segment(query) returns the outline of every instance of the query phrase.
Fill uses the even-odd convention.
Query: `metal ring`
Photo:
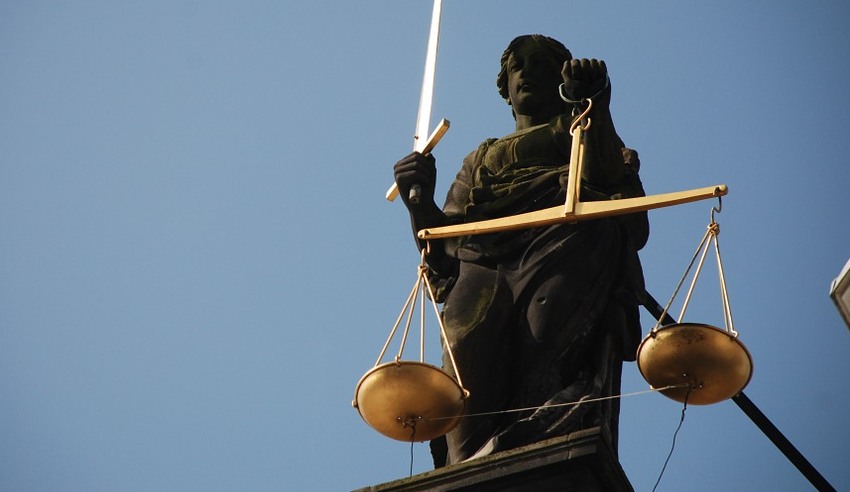
[[[564,92],[565,88],[565,82],[559,85],[559,94],[562,100],[568,103],[573,104],[578,104],[586,100],[594,99],[605,91],[609,87],[610,83],[610,78],[606,72],[605,84],[598,92],[591,96],[578,101],[572,100],[568,98]]]

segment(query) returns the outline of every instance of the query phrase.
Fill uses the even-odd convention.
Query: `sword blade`
[[[414,133],[414,139],[413,150],[422,153],[428,153],[433,147],[442,135],[442,133],[435,139],[428,138],[436,72],[436,62],[439,40],[442,0],[434,0],[428,43],[426,51],[426,59],[416,125]],[[393,183],[386,193],[386,199],[393,202],[398,195],[397,184]],[[412,193],[418,195],[418,191]]]
[[[421,151],[425,145],[425,140],[429,134],[430,121],[435,81],[437,52],[438,51],[442,0],[435,0],[433,8],[431,24],[426,55],[425,66],[416,126],[414,136],[414,151]]]

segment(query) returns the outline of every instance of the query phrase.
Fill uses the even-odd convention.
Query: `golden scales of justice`
[[[649,384],[673,400],[695,404],[712,404],[733,397],[742,391],[752,377],[752,358],[734,330],[717,239],[719,227],[715,221],[713,207],[710,223],[694,258],[701,253],[680,317],[684,316],[710,246],[714,246],[719,270],[725,329],[706,324],[685,322],[660,325],[693,264],[693,259],[658,322],[638,347],[637,361],[640,372]],[[419,361],[402,361],[403,346],[408,334],[418,286],[424,284],[433,303],[433,294],[425,265],[427,250],[423,250],[417,285],[409,297],[374,367],[363,376],[357,386],[353,404],[367,423],[384,435],[400,441],[425,441],[451,431],[461,417],[469,394],[462,386],[460,375],[456,371],[453,377],[437,367],[424,363],[424,349]],[[571,223],[638,212],[712,198],[720,198],[728,193],[727,186],[721,185],[671,193],[607,201],[583,202],[579,200],[579,185],[585,154],[584,132],[590,127],[591,100],[587,100],[587,107],[571,126],[572,144],[565,205],[497,219],[419,230],[418,237],[424,240],[489,233],[561,223]],[[380,364],[405,312],[408,316],[401,348],[394,361]],[[434,303],[447,355],[453,359],[439,313]],[[424,317],[423,313],[421,335],[424,340]],[[420,291],[423,307],[425,291]]]
[[[451,431],[463,416],[466,400],[472,396],[463,386],[457,368],[453,376],[424,361],[425,317],[426,290],[434,308],[440,327],[444,350],[455,368],[453,356],[427,274],[426,247],[423,251],[417,281],[373,368],[365,373],[356,386],[353,405],[367,423],[380,433],[393,439],[409,442],[430,440]],[[701,323],[671,322],[662,327],[661,320],[671,320],[667,312],[694,262],[690,264],[658,322],[638,347],[637,361],[641,374],[650,386],[673,400],[695,404],[713,404],[738,395],[750,381],[753,368],[751,357],[734,330],[717,240],[719,228],[715,222],[713,207],[709,226],[696,252],[702,254],[685,301],[680,318],[684,315],[710,245],[714,246],[719,270],[725,329]],[[602,201],[581,202],[579,198],[580,183],[585,157],[585,133],[592,123],[589,116],[593,101],[586,98],[584,111],[575,118],[570,130],[572,140],[565,205],[489,220],[419,230],[417,236],[423,240],[480,234],[605,218],[724,196],[729,192],[725,185],[641,197]],[[435,0],[418,121],[414,141],[414,149],[424,154],[430,152],[448,128],[448,122],[443,119],[427,140],[418,138],[428,133],[441,0]],[[421,300],[420,361],[409,361],[402,358],[418,294]],[[406,312],[407,317],[400,348],[393,361],[381,362]],[[394,183],[386,195],[392,201],[398,191]]]
[[[428,269],[425,260],[427,248],[422,250],[422,259],[417,280],[396,321],[374,367],[363,376],[357,386],[353,405],[368,424],[387,437],[402,441],[421,441],[430,440],[445,434],[456,426],[463,414],[466,400],[470,395],[463,387],[434,296],[434,291],[427,274]],[[425,294],[430,298],[439,324],[445,349],[455,371],[454,377],[434,366],[425,363]],[[419,294],[420,314],[420,361],[403,361],[401,357],[408,337]],[[406,320],[398,353],[393,361],[381,364],[388,347],[406,314]]]

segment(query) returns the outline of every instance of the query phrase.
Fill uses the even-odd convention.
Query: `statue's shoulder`
[[[484,159],[488,150],[493,144],[500,139],[494,138],[488,138],[483,141],[477,148],[469,153],[463,160],[464,167],[470,167],[474,168],[480,166]]]
[[[485,150],[491,146],[494,143],[500,139],[496,138],[489,138],[487,139],[486,139],[479,145],[478,150]]]

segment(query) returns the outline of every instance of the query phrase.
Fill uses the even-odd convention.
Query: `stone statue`
[[[619,404],[615,399],[568,406],[552,405],[619,394],[622,360],[633,360],[641,334],[637,307],[645,294],[638,252],[649,236],[646,212],[612,218],[432,241],[426,258],[432,279],[439,285],[438,300],[444,302],[444,323],[463,383],[471,393],[466,413],[496,412],[492,415],[467,417],[442,441],[431,442],[437,467],[598,426],[608,429],[615,450]],[[592,59],[574,59],[560,42],[539,34],[514,38],[502,56],[497,82],[499,92],[512,109],[517,131],[501,138],[487,140],[465,158],[441,210],[434,200],[436,169],[434,156],[413,152],[394,165],[395,179],[415,229],[501,217],[564,204],[571,144],[570,127],[575,102],[593,95],[592,124],[586,133],[587,149],[580,194],[583,201],[643,196],[637,152],[626,148],[614,129],[608,106],[611,91],[605,62]],[[411,204],[407,194],[414,183],[422,188],[418,204]],[[443,359],[448,374],[453,374],[448,357]],[[503,411],[533,407],[520,413]],[[558,91],[562,82],[566,99]]]

